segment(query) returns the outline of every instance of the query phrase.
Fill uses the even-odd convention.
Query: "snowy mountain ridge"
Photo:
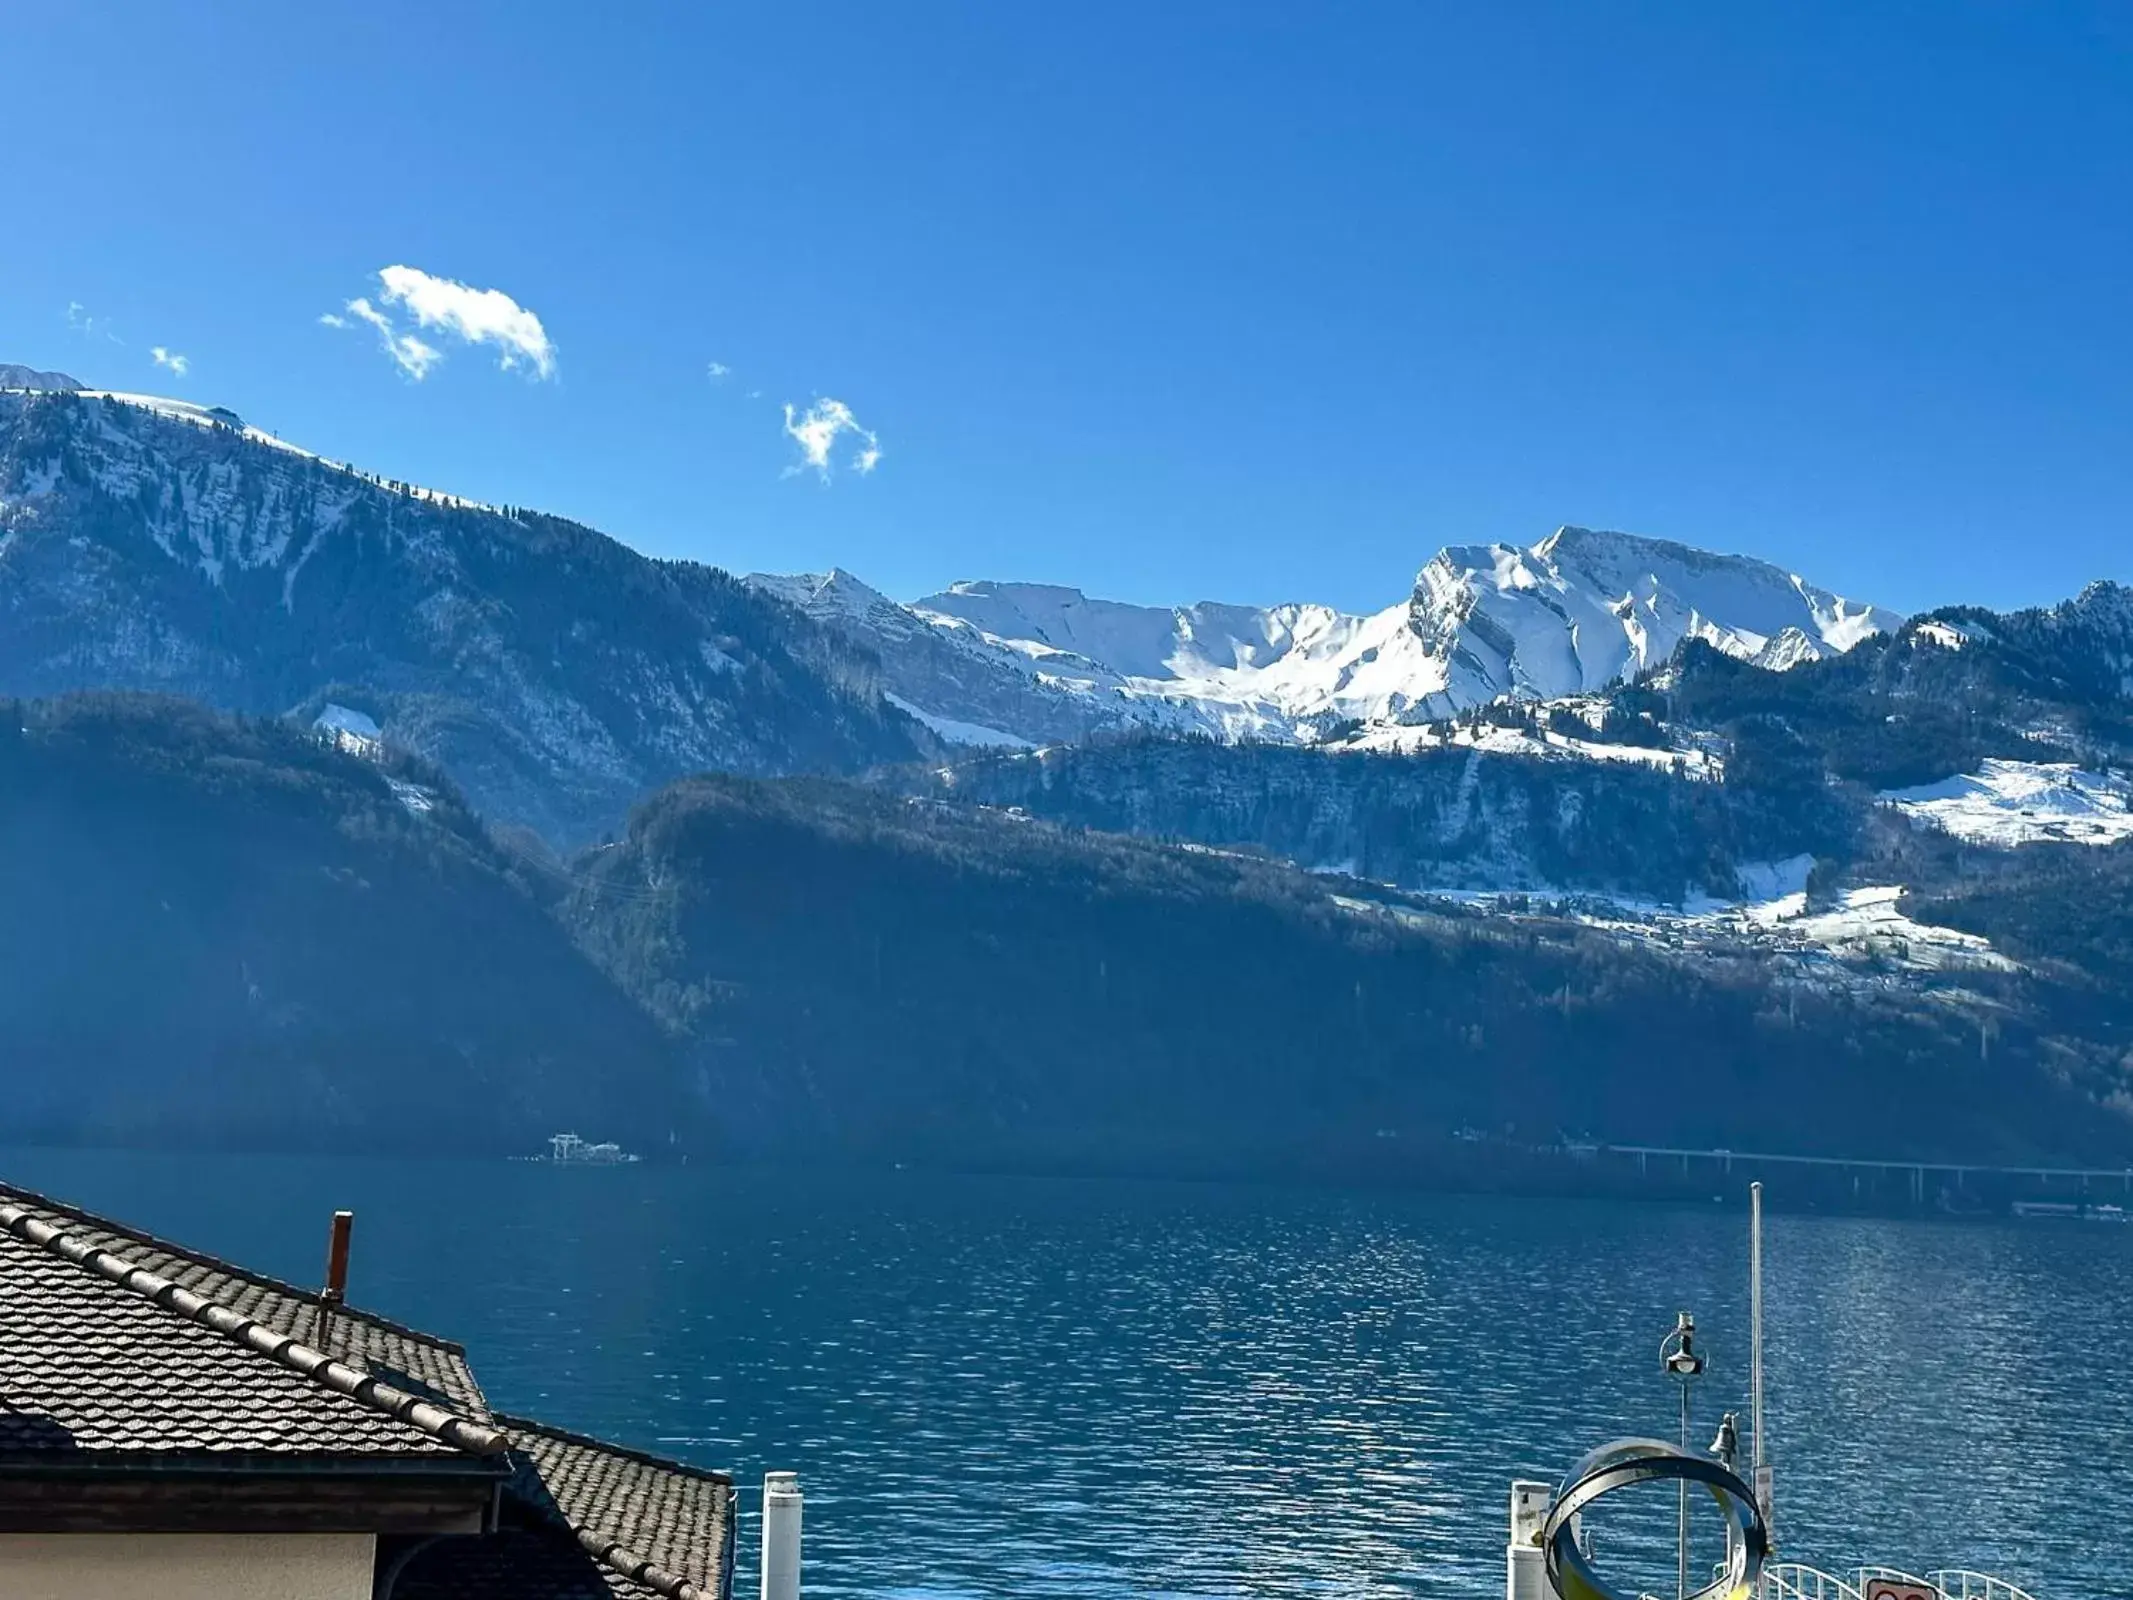
[[[1508,696],[1545,701],[1604,689],[1665,661],[1685,638],[1701,638],[1726,654],[1777,670],[1840,653],[1903,623],[1900,614],[1839,596],[1756,558],[1713,554],[1658,538],[1564,526],[1529,548],[1501,544],[1446,547],[1425,565],[1407,599],[1369,615],[1308,603],[1256,607],[1208,602],[1169,608],[1102,600],[1065,586],[976,580],[900,605],[845,572],[747,579],[883,655],[890,691],[940,732],[950,724],[978,730],[987,742],[1039,743],[1131,728],[1311,743],[1346,725],[1399,726],[1435,720]]]
[[[0,389],[35,391],[79,391],[86,388],[80,381],[64,373],[35,369],[22,364],[0,362]]]
[[[652,560],[582,525],[529,512],[512,514],[360,473],[248,427],[232,413],[158,397],[54,390],[0,396],[0,694],[34,699],[81,689],[157,690],[252,714],[316,716],[333,704],[448,770],[483,813],[571,845],[613,829],[648,790],[706,767],[745,773],[844,772],[932,755],[941,743],[884,696],[871,656],[713,568]]]

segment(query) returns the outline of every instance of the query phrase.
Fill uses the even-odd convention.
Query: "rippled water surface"
[[[154,1157],[22,1151],[0,1159],[0,1173],[290,1278],[315,1280],[330,1208],[358,1210],[353,1291],[359,1303],[466,1342],[497,1405],[758,1479],[769,1466],[799,1470],[807,1495],[806,1592],[816,1596],[1501,1595],[1508,1480],[1558,1477],[1586,1448],[1622,1433],[1672,1434],[1676,1399],[1655,1358],[1677,1307],[1695,1311],[1714,1365],[1696,1400],[1698,1445],[1747,1388],[1744,1211],[1257,1189],[916,1176]],[[2133,1521],[2133,1227],[1842,1220],[1774,1215],[1768,1228],[1769,1407],[1784,1554],[1824,1564],[1967,1565],[2004,1571],[2049,1600],[2133,1592],[2123,1540]],[[1620,1530],[1618,1549],[1646,1555],[1666,1502]],[[753,1503],[743,1530],[742,1583],[752,1582]]]

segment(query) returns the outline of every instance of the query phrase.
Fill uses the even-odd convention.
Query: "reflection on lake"
[[[1500,1595],[1508,1480],[1558,1477],[1590,1446],[1622,1433],[1673,1435],[1675,1391],[1657,1370],[1657,1346],[1679,1308],[1693,1309],[1713,1367],[1697,1395],[1696,1445],[1747,1395],[1745,1210],[939,1176],[155,1156],[31,1151],[0,1155],[0,1174],[295,1280],[316,1280],[328,1211],[356,1207],[355,1300],[470,1345],[479,1376],[498,1405],[758,1479],[770,1466],[798,1469],[807,1493],[807,1593],[814,1596]],[[1985,1567],[2066,1600],[2126,1590],[2121,1531],[2133,1523],[2132,1378],[2133,1227],[1816,1219],[1778,1214],[1768,1224],[1769,1401],[1782,1555],[1835,1568],[1861,1561]],[[1672,1520],[1671,1491],[1600,1554],[1649,1559]]]

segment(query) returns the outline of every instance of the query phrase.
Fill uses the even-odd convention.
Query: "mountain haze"
[[[383,481],[288,445],[217,406],[48,385],[0,392],[0,693],[50,697],[0,714],[0,1018],[31,1080],[15,1128],[38,1137],[421,1144],[439,1118],[491,1148],[522,1146],[560,1122],[678,1148],[1230,1173],[1373,1169],[1424,1178],[1462,1125],[1626,1139],[2116,1159],[2133,1105],[2121,1005],[2133,925],[2093,884],[2133,881],[2133,598],[2110,583],[2046,611],[1943,610],[1905,622],[1754,560],[1568,527],[1531,547],[1460,546],[1430,560],[1407,599],[1369,616],[1314,605],[1133,607],[1046,585],[974,581],[901,605],[848,574],[742,580],[694,563],[652,561],[575,522]]]
[[[695,1143],[708,1124],[666,1036],[575,947],[520,872],[439,776],[401,758],[385,766],[341,753],[283,719],[236,719],[168,698],[101,694],[31,705],[0,701],[0,1009],[8,1086],[0,1139],[504,1154],[531,1150],[559,1126],[583,1125],[649,1144],[675,1133]]]

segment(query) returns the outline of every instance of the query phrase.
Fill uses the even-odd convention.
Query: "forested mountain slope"
[[[1140,736],[1032,751],[996,751],[882,773],[875,781],[907,792],[1023,811],[1061,823],[1257,851],[1321,870],[1412,888],[1594,890],[1668,903],[1752,895],[1774,864],[1811,856],[1830,880],[1902,866],[1901,884],[1935,890],[1946,873],[1995,871],[1992,850],[1962,849],[1935,824],[1952,825],[1975,847],[2079,836],[2098,842],[2133,833],[2133,704],[2119,684],[2133,675],[2133,603],[2113,585],[2099,585],[2049,612],[1939,614],[1777,673],[1691,638],[1661,668],[1602,694],[1540,704],[1505,699],[1440,722],[1396,730],[1348,729],[1315,748]],[[1892,811],[1920,826],[1890,827]]]
[[[1168,845],[822,780],[685,779],[641,805],[620,842],[536,868],[498,846],[436,773],[403,757],[348,755],[287,720],[238,720],[166,700],[101,695],[0,710],[0,1028],[11,1068],[0,1137],[511,1152],[565,1126],[652,1150],[1155,1172],[1338,1173],[1359,1151],[1388,1175],[1432,1182],[1454,1129],[1474,1125],[1545,1145],[1570,1132],[1617,1140],[2107,1161],[2133,1157],[2124,1039],[2102,994],[2115,969],[1988,958],[1925,974],[1764,949],[1719,929],[1689,945],[1548,910],[1474,910],[1363,891],[1255,857]],[[1948,915],[2007,920],[1982,903]]]
[[[1545,1143],[1567,1128],[1606,1138],[1763,1148],[2116,1154],[2133,1150],[2133,1127],[2112,1107],[2126,1073],[2109,1043],[2058,1038],[2025,979],[1982,970],[1941,991],[1815,980],[1810,967],[1719,942],[1676,950],[1566,921],[1351,899],[1290,868],[823,783],[702,779],[677,784],[639,810],[624,841],[593,854],[565,914],[608,971],[690,1041],[691,1056],[750,1140],[874,1154],[1164,1170],[1257,1171],[1338,1163],[1338,1152],[1409,1140],[1418,1177],[1453,1127],[1516,1128]]]
[[[337,701],[372,717],[393,741],[442,765],[488,818],[528,824],[562,846],[585,842],[618,825],[633,801],[670,778],[707,767],[747,772],[844,771],[926,755],[938,746],[926,729],[882,698],[876,661],[780,603],[708,566],[651,560],[592,530],[558,517],[480,506],[368,477],[285,445],[225,412],[145,397],[0,392],[0,692],[32,697],[100,687],[172,692],[237,711],[272,715]]]

